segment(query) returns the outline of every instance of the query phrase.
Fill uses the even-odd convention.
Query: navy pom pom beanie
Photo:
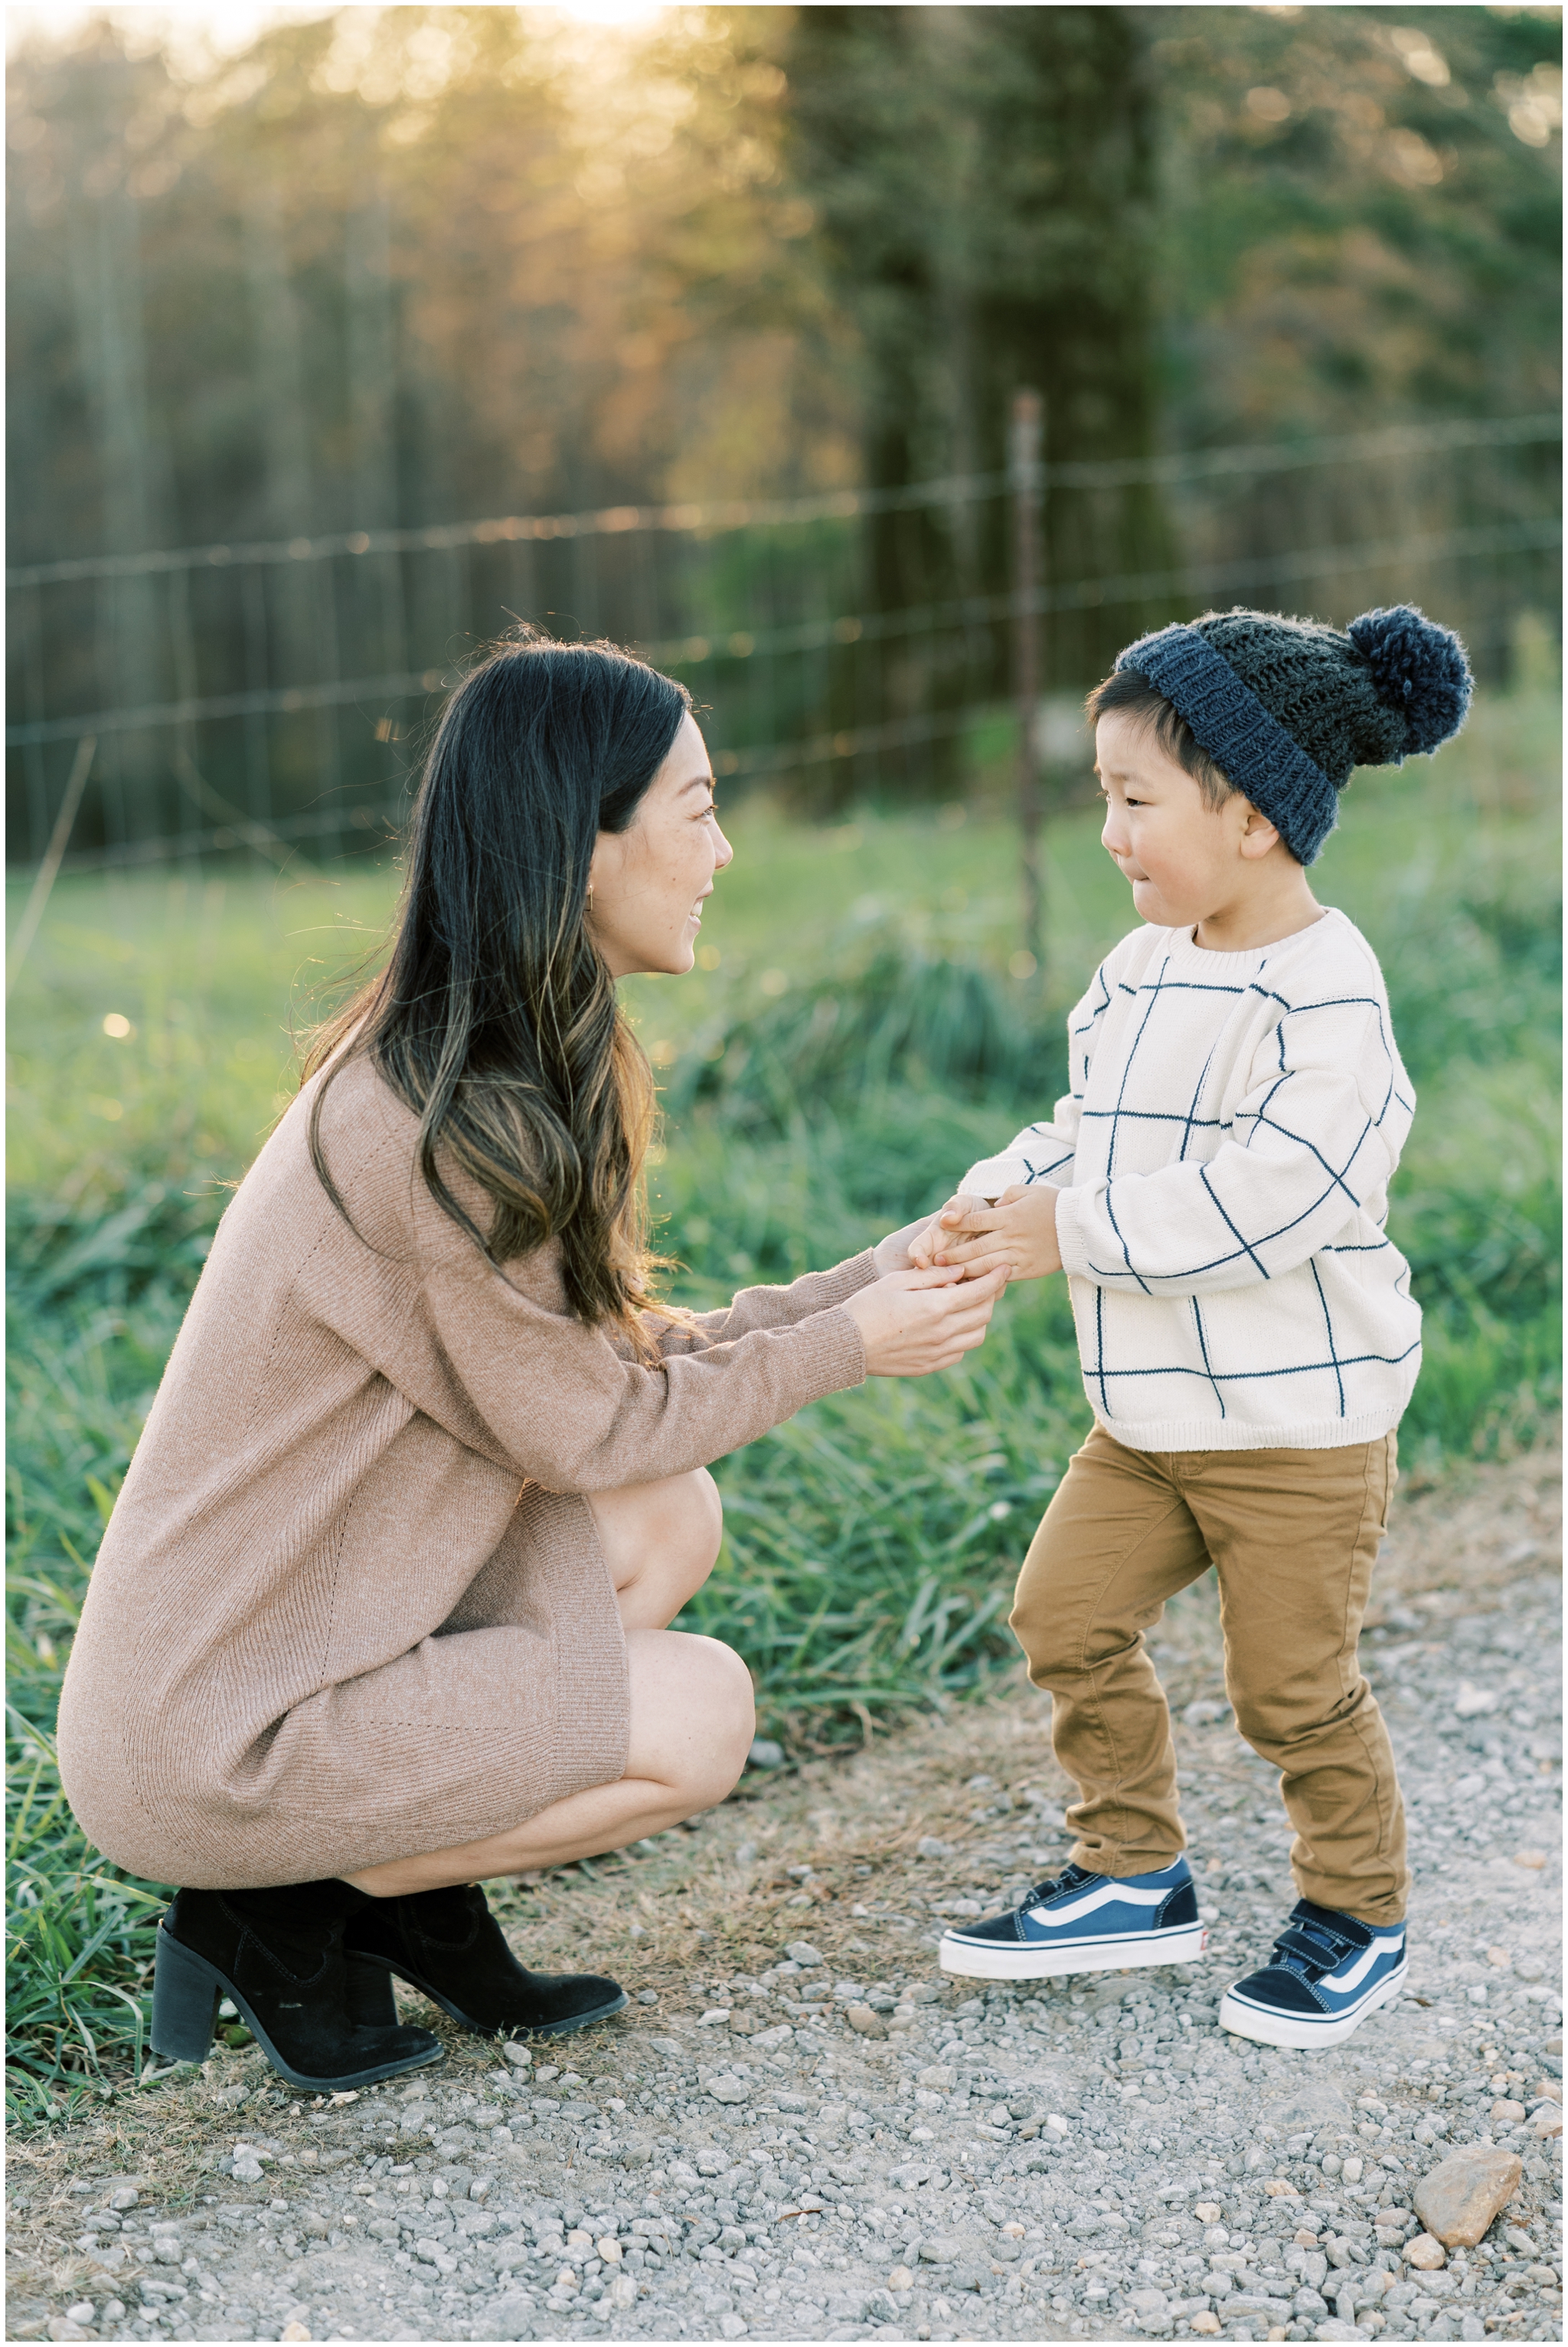
[[[1458,732],[1469,709],[1473,680],[1459,638],[1409,605],[1364,613],[1343,632],[1317,623],[1240,609],[1164,628],[1125,648],[1114,663],[1117,672],[1134,671],[1180,712],[1198,743],[1235,788],[1273,824],[1297,861],[1309,866],[1337,821],[1337,796],[1357,764],[1400,764],[1409,754],[1430,753]]]

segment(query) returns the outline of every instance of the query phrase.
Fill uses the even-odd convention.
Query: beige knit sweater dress
[[[875,1276],[869,1254],[784,1288],[756,1287],[666,1340],[654,1368],[569,1317],[548,1250],[497,1273],[431,1199],[415,1166],[415,1120],[363,1059],[330,1086],[321,1124],[327,1158],[360,1235],[333,1208],[309,1160],[309,1086],[282,1121],[226,1212],[99,1551],[62,1694],[58,1745],[66,1792],[86,1833],[111,1860],[143,1878],[192,1887],[258,1887],[333,1876],[509,1829],[553,1801],[624,1773],[629,1711],[624,1640],[587,1493],[663,1477],[711,1462],[866,1372],[858,1327],[840,1305]]]

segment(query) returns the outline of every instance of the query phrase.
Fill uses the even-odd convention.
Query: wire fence
[[[375,844],[401,814],[413,756],[445,694],[477,651],[521,618],[564,637],[610,635],[683,678],[697,694],[721,775],[774,780],[821,808],[870,794],[951,794],[1009,750],[1009,633],[1023,610],[1038,613],[1047,695],[1082,690],[1129,636],[1215,600],[1280,604],[1342,620],[1374,601],[1417,600],[1465,634],[1482,675],[1505,676],[1522,614],[1556,623],[1561,531],[1553,415],[1405,425],[1355,436],[1040,469],[1043,574],[1026,594],[1007,583],[1008,475],[967,476],[786,500],[639,507],[65,559],[11,569],[7,806],[13,859],[84,868],[246,850],[282,862],[303,842],[328,856]],[[73,791],[67,853],[59,822]]]

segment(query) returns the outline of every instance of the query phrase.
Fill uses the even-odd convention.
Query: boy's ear
[[[1277,827],[1249,803],[1245,803],[1245,812],[1239,836],[1240,854],[1248,860],[1261,860],[1278,844],[1280,836]]]

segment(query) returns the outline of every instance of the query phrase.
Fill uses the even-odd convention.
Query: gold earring
[[[594,900],[594,892],[592,883],[588,886],[585,906],[585,911],[591,913]]]

